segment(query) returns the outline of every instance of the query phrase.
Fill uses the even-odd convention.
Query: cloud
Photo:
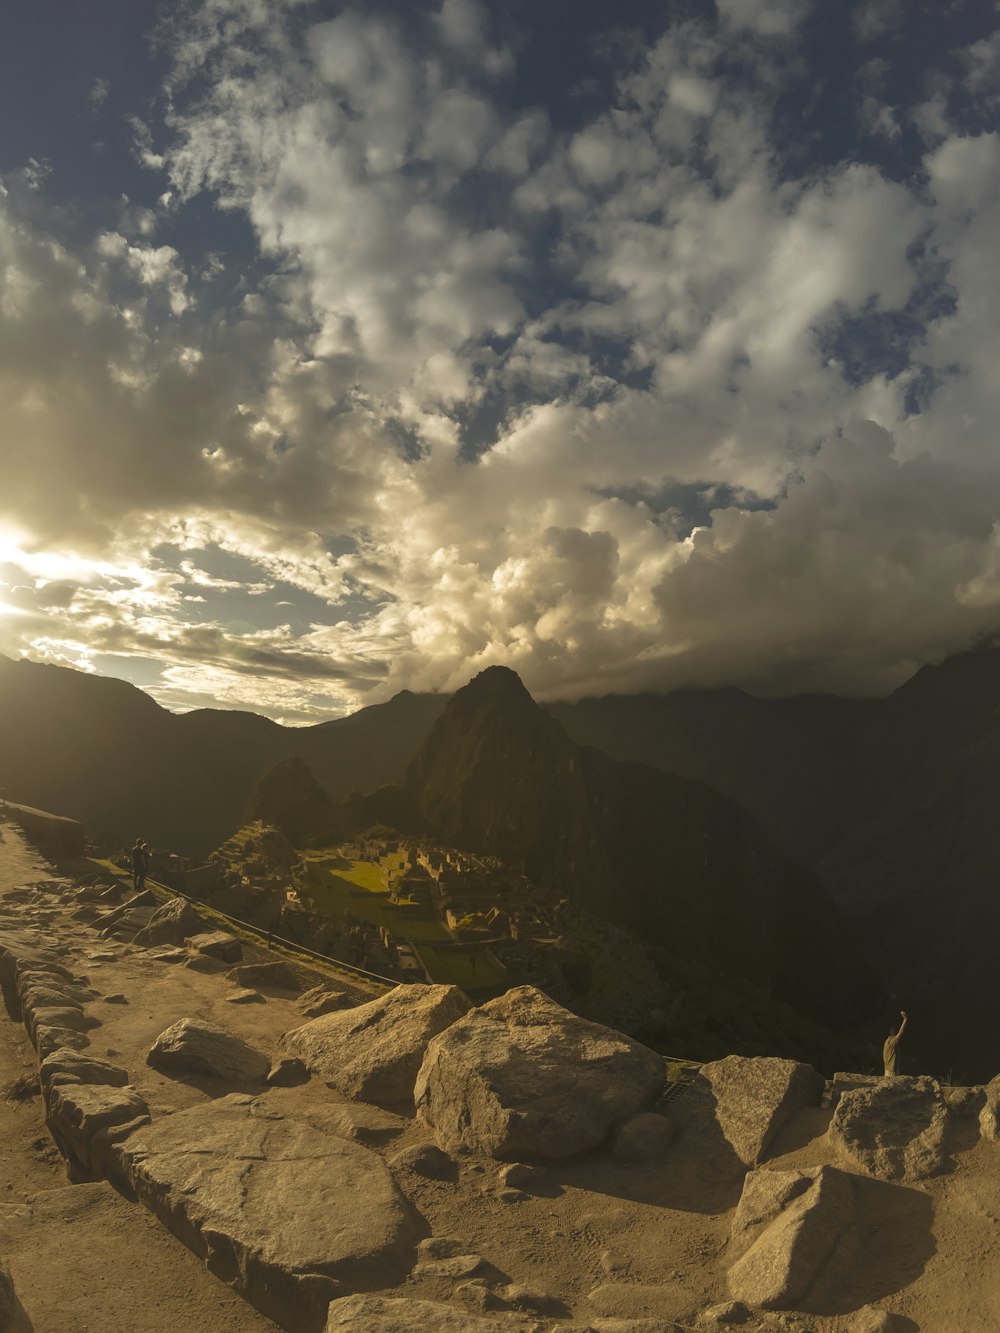
[[[454,0],[421,14],[350,8],[321,21],[308,5],[212,0],[178,10],[164,30],[172,62],[161,111],[134,128],[159,206],[116,203],[116,219],[80,243],[44,220],[44,192],[20,175],[0,198],[0,432],[20,445],[7,463],[0,518],[12,531],[1,643],[55,660],[159,663],[161,701],[218,700],[305,720],[406,688],[452,689],[491,661],[514,665],[543,697],[731,683],[769,693],[804,689],[884,692],[917,667],[1000,629],[996,512],[998,140],[993,131],[958,133],[949,99],[889,107],[883,71],[870,61],[852,95],[870,134],[905,151],[915,116],[928,134],[925,156],[906,175],[853,151],[796,167],[782,147],[808,6],[725,0],[715,22],[680,21],[621,61],[609,96],[580,102],[572,124],[512,93],[517,66],[492,29],[489,6]],[[250,229],[259,253],[236,276],[214,231],[203,249],[162,228],[203,191]],[[978,49],[953,63],[977,94],[991,55]],[[874,41],[887,6],[855,8],[856,36]]]

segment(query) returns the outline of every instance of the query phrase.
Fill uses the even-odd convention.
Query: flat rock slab
[[[236,1094],[168,1116],[133,1134],[116,1148],[124,1174],[140,1199],[222,1279],[289,1333],[317,1333],[323,1329],[328,1301],[353,1290],[394,1285],[402,1281],[415,1260],[416,1217],[379,1158],[367,1149],[267,1109],[266,1100]]]
[[[819,1105],[824,1091],[824,1079],[811,1066],[784,1059],[730,1056],[703,1066],[682,1099],[684,1113],[689,1117],[699,1109],[713,1118],[734,1155],[743,1166],[754,1167],[766,1159],[770,1145],[779,1131],[802,1107]]]
[[[748,1175],[733,1224],[732,1246],[744,1252],[728,1270],[730,1296],[747,1304],[773,1310],[797,1309],[839,1251],[851,1240],[855,1221],[855,1207],[851,1176],[834,1168],[820,1167],[805,1171],[756,1171]]]
[[[191,949],[210,958],[227,963],[239,963],[242,958],[242,942],[236,937],[224,931],[210,931],[196,934],[187,939],[187,943]]]
[[[367,1293],[336,1300],[330,1306],[324,1333],[548,1333],[552,1322],[513,1314],[476,1315],[463,1308],[432,1301],[395,1299]]]
[[[843,1092],[835,1107],[828,1132],[829,1139],[840,1157],[871,1176],[888,1181],[925,1178],[942,1171],[946,1158],[943,1146],[948,1114],[939,1086],[934,1079],[899,1076],[884,1079],[871,1086]]]
[[[459,988],[452,986],[412,984],[398,986],[384,996],[348,1010],[327,1014],[286,1034],[285,1044],[302,1058],[307,1066],[325,1079],[329,1086],[343,1095],[387,1107],[412,1107],[414,1083],[429,1041],[468,1011],[471,1003]]]
[[[270,988],[288,991],[299,994],[301,990],[296,974],[290,965],[284,962],[242,964],[234,968],[226,974],[226,978],[242,988]]]
[[[181,1019],[158,1036],[147,1056],[147,1063],[162,1072],[173,1074],[190,1073],[205,1075],[236,1083],[264,1082],[272,1066],[270,1058],[232,1034],[205,1026],[191,1019]]]
[[[541,1157],[561,1159],[599,1146],[617,1124],[650,1105],[662,1089],[665,1075],[663,1058],[627,1036],[574,1015],[532,986],[513,989],[459,1019],[430,1043],[414,1090],[418,1116],[428,1125],[440,1146],[449,1151],[472,1151],[500,1159]]]

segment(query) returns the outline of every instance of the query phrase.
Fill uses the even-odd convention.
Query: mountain
[[[274,765],[291,756],[300,755],[332,798],[397,781],[446,700],[407,692],[347,717],[305,728],[286,728],[253,713],[201,709],[177,716],[160,707],[149,696],[127,683],[69,669],[0,657],[0,788],[6,788],[11,799],[81,819],[94,840],[109,834],[131,841],[138,835],[157,845],[204,857],[240,825],[256,784]]]
[[[281,760],[260,779],[251,796],[244,819],[247,824],[257,821],[278,829],[297,847],[334,841],[339,834],[339,815],[334,803],[301,757],[296,755]]]
[[[879,990],[845,919],[825,896],[817,880],[793,865],[737,803],[707,785],[641,764],[617,761],[575,743],[553,717],[534,702],[514,672],[492,666],[453,696],[405,775],[430,835],[444,843],[495,856],[524,869],[532,880],[608,920],[629,928],[642,940],[752,982],[770,996],[815,1019],[838,1027],[869,1012]]]

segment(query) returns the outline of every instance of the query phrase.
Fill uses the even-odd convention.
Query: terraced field
[[[345,910],[412,943],[432,980],[442,984],[455,984],[471,990],[505,985],[507,978],[491,958],[474,950],[455,949],[447,932],[436,916],[410,915],[417,905],[401,899],[399,906],[390,903],[388,891],[377,865],[370,862],[347,860],[336,851],[319,850],[304,853],[305,874],[298,882],[298,892],[325,916],[342,919]]]

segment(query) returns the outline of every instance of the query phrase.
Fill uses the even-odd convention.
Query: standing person
[[[883,1048],[884,1070],[884,1076],[888,1077],[896,1075],[897,1047],[907,1025],[907,1015],[905,1011],[900,1011],[901,1023],[899,1029],[894,1033],[890,1033],[885,1040]]]
[[[133,885],[136,892],[141,892],[144,886],[147,864],[146,850],[141,839],[137,838],[131,852],[131,860],[133,876]]]

